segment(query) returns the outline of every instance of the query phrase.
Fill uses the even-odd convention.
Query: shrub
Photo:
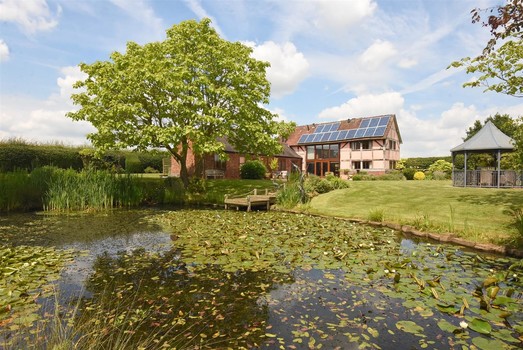
[[[439,159],[433,163],[429,166],[428,170],[433,173],[437,171],[445,173],[450,177],[450,175],[452,171],[452,163],[442,159]]]
[[[415,172],[413,177],[415,181],[416,180],[423,180],[425,179],[425,175],[424,172],[418,171],[416,172]]]
[[[407,180],[413,180],[414,178],[414,174],[416,173],[416,169],[412,168],[404,168],[402,171],[403,174]]]
[[[435,180],[445,180],[450,178],[448,174],[446,172],[440,171],[434,171],[432,174],[432,179]]]
[[[242,179],[263,179],[265,176],[266,171],[267,171],[265,166],[261,161],[257,160],[253,160],[251,161],[247,161],[241,166],[240,171],[240,175]]]
[[[158,170],[154,168],[149,166],[150,167],[148,167],[144,169],[144,173],[159,173],[159,170]]]

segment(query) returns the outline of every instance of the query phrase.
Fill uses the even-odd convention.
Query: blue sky
[[[496,112],[507,113],[514,117],[523,114],[523,103],[520,99],[472,88],[462,88],[463,83],[474,78],[460,70],[446,68],[452,61],[479,54],[489,38],[488,30],[470,21],[471,8],[492,6],[501,2],[492,0],[345,0],[300,1],[214,0],[164,0],[160,1],[130,0],[63,1],[57,0],[0,0],[0,139],[20,137],[30,141],[72,144],[88,144],[85,135],[93,130],[89,124],[74,122],[65,117],[65,113],[76,108],[69,100],[73,83],[82,77],[77,65],[81,62],[91,63],[97,60],[107,60],[112,51],[123,51],[128,40],[142,44],[165,39],[165,29],[186,19],[211,18],[214,27],[223,38],[232,41],[240,41],[252,47],[254,57],[272,63],[267,73],[272,87],[271,103],[267,107],[283,119],[301,124],[325,122],[357,117],[384,114],[396,114],[403,140],[401,158],[423,156],[446,156],[451,148],[461,143],[467,129],[477,119],[483,120]]]

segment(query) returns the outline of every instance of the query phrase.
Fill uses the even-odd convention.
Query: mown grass
[[[363,182],[352,182],[350,188],[327,193],[312,199],[308,210],[312,213],[367,220],[377,211],[382,212],[383,221],[387,222],[413,226],[421,230],[437,232],[451,232],[468,239],[479,242],[487,242],[522,246],[522,237],[517,228],[516,218],[509,214],[516,208],[523,208],[523,191],[519,189],[454,188],[450,181],[381,181]]]

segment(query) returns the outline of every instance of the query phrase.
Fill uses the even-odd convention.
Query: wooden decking
[[[263,194],[259,194],[256,189],[249,193],[239,196],[232,197],[226,194],[224,202],[226,211],[230,207],[238,209],[241,207],[246,207],[247,211],[251,211],[252,207],[266,207],[267,210],[270,210],[270,206],[275,203],[276,197],[276,193],[270,193],[266,189]]]

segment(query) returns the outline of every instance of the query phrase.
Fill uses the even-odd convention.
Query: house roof
[[[290,146],[285,143],[282,143],[283,149],[281,153],[275,155],[275,157],[279,157],[294,158],[301,159],[301,156],[296,153]],[[230,153],[238,153],[238,151],[230,144],[226,138],[219,138],[219,141],[223,143],[225,148],[225,152]]]
[[[394,127],[397,131],[400,144],[402,141],[395,114],[384,115],[355,118],[333,122],[298,126],[293,133],[289,137],[287,141],[288,145],[318,144],[316,143],[331,143],[345,141],[371,139],[383,139],[390,129]]]
[[[514,149],[513,140],[508,136],[502,132],[489,120],[477,133],[468,140],[458,146],[455,147],[450,150],[452,153],[456,152],[475,151],[477,152],[485,150],[505,150],[509,151]]]

